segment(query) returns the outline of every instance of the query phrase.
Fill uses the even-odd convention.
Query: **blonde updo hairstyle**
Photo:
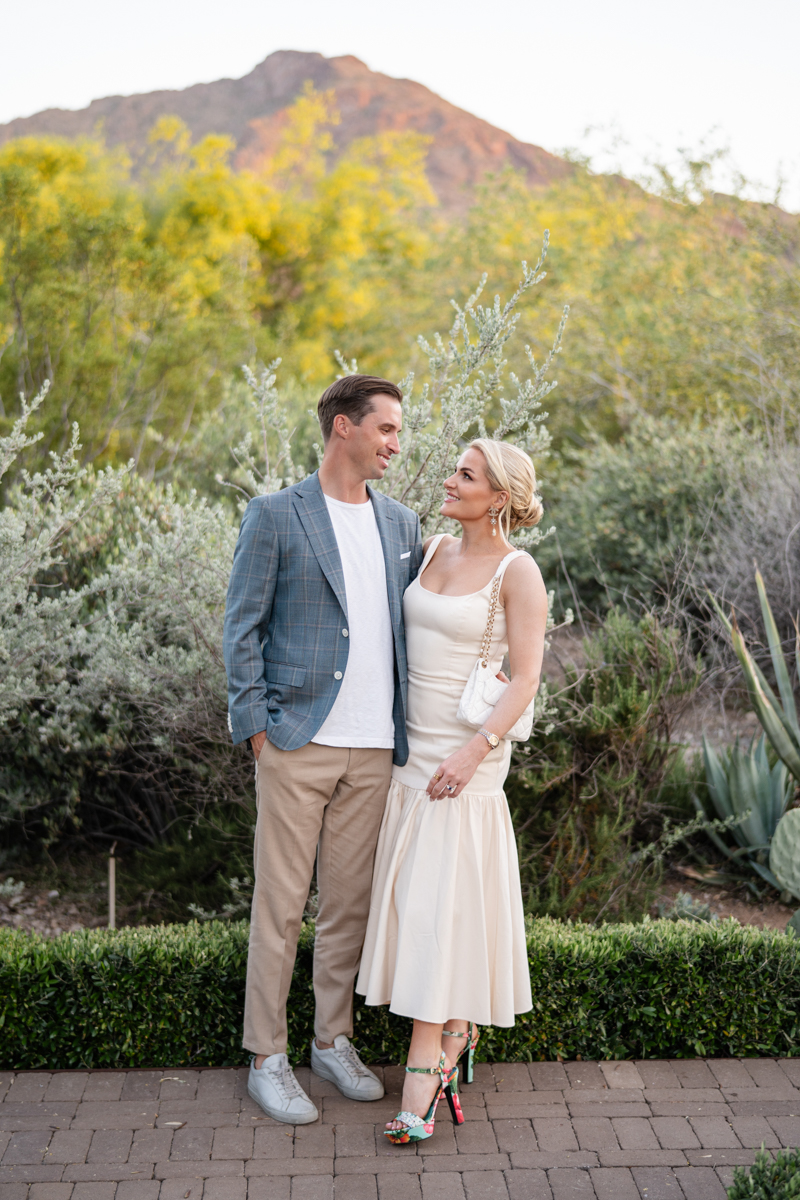
[[[485,438],[477,438],[470,443],[470,448],[478,450],[483,454],[486,464],[486,473],[489,484],[495,491],[505,491],[509,497],[500,514],[501,527],[507,539],[516,529],[538,525],[543,515],[543,506],[537,491],[537,484],[534,465],[529,455],[517,447],[506,442]]]

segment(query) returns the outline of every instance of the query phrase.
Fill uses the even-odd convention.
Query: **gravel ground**
[[[7,876],[0,880],[0,928],[10,928],[52,937],[62,933],[107,925],[107,916],[99,916],[97,910],[97,900],[95,896],[77,897],[69,896],[62,897],[57,890],[32,887],[19,888],[19,883],[14,882],[13,876]]]

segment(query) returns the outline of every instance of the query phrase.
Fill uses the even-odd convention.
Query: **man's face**
[[[379,392],[370,398],[373,410],[366,415],[359,426],[346,419],[346,435],[345,444],[348,456],[353,464],[358,467],[364,481],[382,479],[392,456],[400,451],[398,436],[402,427],[402,407],[399,401],[388,395]]]

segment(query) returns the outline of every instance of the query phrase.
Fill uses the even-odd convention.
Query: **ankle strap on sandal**
[[[474,1027],[472,1022],[470,1022],[468,1030],[463,1032],[444,1030],[442,1032],[442,1036],[452,1036],[472,1040],[472,1036]]]
[[[441,1075],[445,1072],[446,1066],[446,1059],[444,1053],[441,1053],[438,1067],[428,1068],[415,1068],[406,1066],[405,1071],[408,1073],[421,1073],[431,1075]]]

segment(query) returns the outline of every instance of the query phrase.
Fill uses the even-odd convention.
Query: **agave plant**
[[[800,809],[794,808],[785,814],[779,823],[772,841],[770,853],[770,867],[784,891],[788,892],[796,899],[800,900]],[[800,909],[798,909],[788,923],[787,930],[800,937]]]
[[[753,706],[766,735],[775,751],[797,783],[800,784],[800,724],[793,690],[774,617],[766,593],[761,573],[757,569],[755,577],[772,662],[779,693],[778,698],[747,648],[733,612],[729,621],[714,596],[710,597],[718,615],[731,636],[733,648],[740,662]],[[800,630],[795,621],[795,662],[800,677]]]
[[[796,783],[800,786],[800,723],[792,685],[773,614],[766,593],[761,573],[757,569],[755,578],[778,691],[776,695],[747,648],[733,613],[729,621],[712,595],[712,603],[731,637],[733,647],[741,665],[750,697],[765,734],[779,758]],[[752,865],[777,888],[800,899],[800,811],[793,809],[780,817],[770,836],[769,869],[751,859]],[[795,620],[795,660],[797,673],[800,678],[800,628]],[[800,937],[800,909],[790,921],[789,926]]]
[[[767,754],[766,739],[763,735],[757,742],[754,738],[746,750],[737,742],[730,748],[719,753],[703,737],[703,754],[709,795],[719,819],[740,818],[729,828],[740,848],[731,850],[715,831],[708,829],[708,834],[723,853],[732,860],[744,860],[773,887],[781,891],[781,884],[768,865],[771,843],[779,823],[789,804],[794,788],[787,767],[780,760],[771,768]],[[694,796],[695,805],[701,814],[704,810],[699,800]]]
[[[771,845],[770,856],[770,867],[784,889],[800,901],[800,809],[793,809],[780,821]]]
[[[709,905],[695,899],[688,892],[679,891],[671,905],[661,903],[658,907],[659,917],[669,921],[687,920],[699,923],[717,924],[719,919]]]

